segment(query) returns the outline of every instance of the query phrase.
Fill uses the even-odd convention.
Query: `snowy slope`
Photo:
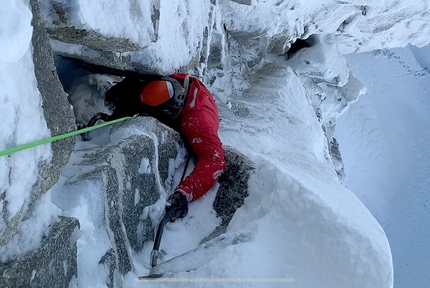
[[[429,156],[428,144],[429,140],[429,101],[430,81],[428,56],[430,51],[428,47],[421,49],[414,47],[402,49],[385,50],[361,55],[351,55],[347,57],[352,71],[369,89],[338,121],[336,136],[339,140],[347,175],[347,187],[352,190],[369,209],[386,231],[392,249],[395,275],[395,287],[430,287],[428,271],[430,264],[430,253],[429,246],[425,244],[429,238],[429,229],[430,225],[428,207],[429,183],[428,172],[430,167],[428,162]],[[374,168],[369,174],[369,165]]]
[[[239,210],[229,229],[250,226],[262,231],[257,238],[263,242],[256,241],[249,251],[247,257],[257,257],[252,249],[257,246],[262,255],[269,254],[279,261],[273,265],[282,271],[278,264],[293,272],[290,277],[296,278],[296,286],[301,287],[313,287],[324,284],[333,287],[362,287],[361,277],[366,278],[369,286],[390,285],[390,255],[381,256],[380,252],[389,248],[382,230],[351,193],[340,185],[328,162],[321,153],[325,145],[323,133],[299,79],[285,62],[285,65],[275,64],[267,64],[267,70],[263,70],[252,78],[251,83],[255,84],[244,96],[244,102],[251,108],[250,114],[245,121],[236,121],[239,125],[240,134],[230,130],[233,125],[225,124],[220,135],[226,142],[239,147],[253,158],[257,166],[257,172],[251,183],[251,194],[243,210]],[[358,232],[368,236],[375,241],[366,248],[364,241],[357,247],[349,246]],[[377,275],[360,275],[360,265],[376,265]],[[351,253],[355,255],[361,255],[360,259],[350,260],[358,263],[343,262],[344,253]],[[318,283],[311,277],[307,279],[299,267],[306,267],[304,271],[310,271],[322,282]],[[344,271],[339,274],[352,274],[345,280],[340,279],[329,271]],[[374,256],[384,259],[387,270],[375,262]],[[264,251],[265,243],[275,241],[265,247],[270,251]],[[286,260],[282,256],[281,249],[285,249]],[[357,270],[349,270],[352,264]],[[333,228],[338,233],[331,233]],[[260,113],[267,110],[271,113]],[[380,247],[372,251],[372,247]],[[267,231],[267,226],[273,226]],[[358,249],[355,253],[351,249]]]

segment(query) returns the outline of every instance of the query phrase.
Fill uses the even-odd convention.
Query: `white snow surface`
[[[296,61],[304,58],[315,64],[323,82],[341,84],[352,102],[366,90],[348,71],[343,54],[389,47],[403,47],[410,43],[420,46],[430,43],[428,1],[383,1],[375,4],[371,1],[272,1],[253,0],[251,7],[224,0],[219,2],[216,26],[223,22],[230,31],[261,31],[261,37],[287,33],[305,38],[312,34],[319,34],[320,46],[305,50],[289,61],[269,57],[259,74],[250,75],[250,79],[238,79],[233,67],[226,83],[214,83],[212,87],[218,102],[222,119],[220,133],[223,143],[235,147],[254,161],[255,169],[249,183],[249,196],[242,207],[238,209],[225,234],[213,240],[207,249],[196,247],[220,223],[212,208],[217,186],[192,205],[186,218],[168,224],[161,246],[166,252],[166,263],[159,266],[159,270],[174,278],[217,278],[223,281],[210,283],[176,282],[139,283],[135,277],[149,274],[149,255],[153,243],[147,243],[141,252],[133,256],[135,269],[122,279],[125,287],[280,287],[393,287],[393,268],[390,244],[378,220],[392,238],[395,263],[413,263],[418,275],[423,275],[427,263],[419,259],[429,250],[422,250],[426,233],[416,241],[417,248],[409,252],[406,238],[395,232],[397,221],[404,221],[401,227],[409,226],[410,234],[421,233],[428,221],[420,224],[426,213],[426,208],[410,208],[402,201],[409,198],[400,189],[410,184],[421,191],[414,205],[425,199],[427,156],[424,142],[415,144],[413,134],[428,128],[422,114],[411,114],[405,107],[405,97],[395,108],[384,102],[377,114],[371,108],[366,116],[344,126],[342,134],[347,136],[361,128],[365,136],[352,136],[363,141],[364,154],[381,162],[360,161],[362,156],[356,149],[344,150],[349,190],[341,185],[331,164],[324,133],[312,107],[314,99],[310,97],[309,75],[316,78],[305,62]],[[100,1],[71,1],[70,10],[77,27],[89,27],[105,35],[128,38],[141,45],[153,41],[148,47],[154,65],[171,72],[189,62],[204,33],[202,23],[207,23],[211,6],[209,0],[169,1]],[[71,283],[71,287],[105,287],[107,272],[97,263],[111,245],[103,223],[103,207],[99,207],[99,183],[89,182],[83,187],[62,185],[76,173],[73,163],[79,162],[81,148],[99,144],[78,142],[75,151],[57,184],[37,202],[12,241],[0,249],[1,260],[5,261],[36,247],[46,233],[49,221],[60,214],[77,217],[80,222],[81,234],[78,240],[78,278]],[[0,8],[0,123],[1,127],[0,150],[50,136],[44,120],[31,57],[31,14],[26,6],[28,1],[17,0],[3,2]],[[7,203],[12,214],[19,210],[37,176],[37,163],[50,157],[50,145],[45,145],[0,158],[0,192],[6,191],[9,198],[0,200],[0,209]],[[416,66],[408,71],[396,70],[411,76],[404,86],[391,84],[396,75],[385,78],[380,63],[372,59],[392,56],[386,55],[354,55],[347,59],[354,65],[365,59],[369,70],[394,91],[415,82],[415,73],[425,70]],[[424,287],[429,279],[419,276],[407,285],[408,276],[398,276],[402,280],[397,287]],[[161,10],[160,24],[156,28],[145,18],[154,5]],[[163,209],[166,195],[146,212],[153,219],[158,219]],[[370,120],[395,127],[387,132],[384,142],[378,142],[378,127]],[[321,106],[324,120],[339,116],[331,105]],[[360,191],[360,185],[372,177],[384,184]],[[427,100],[407,94],[414,102],[414,111],[425,113],[419,103]],[[383,163],[382,159],[397,161],[388,163],[393,170],[381,170],[373,163]],[[411,274],[411,268],[396,267],[401,275]],[[296,23],[308,23],[306,32]],[[247,113],[236,113],[238,107],[246,109]],[[182,171],[176,164],[176,180]],[[405,219],[396,208],[411,216]],[[421,54],[419,63],[427,65]],[[393,179],[398,180],[401,185],[395,187]],[[327,71],[324,63],[333,65]],[[408,129],[414,125],[420,126],[415,130]],[[218,90],[225,87],[223,95]],[[132,134],[139,131],[123,131]]]
[[[430,247],[426,244],[430,236],[429,208],[429,151],[428,144],[430,140],[428,112],[430,108],[429,97],[430,86],[429,61],[430,47],[418,48],[411,46],[404,49],[385,50],[357,55],[349,55],[347,59],[354,74],[367,84],[368,90],[347,112],[338,119],[336,137],[340,143],[347,177],[347,187],[352,190],[369,209],[386,231],[393,254],[395,282],[395,287],[430,287],[430,278],[428,271],[430,264]],[[370,174],[368,167],[372,167]]]
[[[30,10],[20,1],[7,1],[0,6],[0,88],[0,121],[1,125],[0,142],[0,150],[48,137],[50,133],[48,129],[43,115],[41,98],[34,73],[34,67],[32,59],[31,42],[32,28],[30,23],[32,15]],[[28,201],[30,192],[38,174],[38,163],[51,158],[50,144],[5,157],[0,157],[0,191],[5,192],[5,198],[0,199],[0,209],[7,201],[8,215],[4,215],[8,220],[12,219]],[[1,217],[0,222],[0,229],[4,227],[5,223]]]

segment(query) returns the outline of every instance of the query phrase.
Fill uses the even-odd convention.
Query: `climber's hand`
[[[166,213],[172,212],[174,214],[173,215],[171,221],[173,221],[179,218],[182,218],[186,216],[188,212],[188,202],[185,197],[184,195],[183,195],[179,192],[174,192],[173,194],[169,196],[166,202]],[[171,209],[174,209],[174,211],[171,211]]]

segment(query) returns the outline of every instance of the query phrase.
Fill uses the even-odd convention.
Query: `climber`
[[[221,175],[226,166],[222,144],[218,135],[219,121],[218,110],[212,95],[204,85],[197,78],[184,74],[174,74],[167,77],[145,75],[145,77],[135,76],[130,76],[113,86],[106,92],[105,105],[114,112],[110,115],[100,113],[94,116],[88,125],[92,125],[100,119],[107,121],[116,119],[126,116],[132,116],[137,114],[151,116],[181,133],[184,137],[197,158],[197,162],[192,172],[180,182],[166,202],[166,211],[175,208],[174,219],[181,218],[188,214],[188,204],[202,196],[211,188]]]

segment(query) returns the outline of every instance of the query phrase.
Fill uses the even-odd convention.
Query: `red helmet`
[[[158,81],[155,81],[148,83],[140,94],[140,102],[147,105],[152,106],[157,106],[171,99],[175,94],[173,86],[169,81],[162,80]]]
[[[186,97],[186,93],[185,89],[177,80],[170,77],[164,77],[159,80],[153,81],[147,84],[139,95],[139,99],[142,104],[153,107],[147,111],[147,114],[163,119],[164,118],[168,118],[173,121],[179,114],[185,103]]]

